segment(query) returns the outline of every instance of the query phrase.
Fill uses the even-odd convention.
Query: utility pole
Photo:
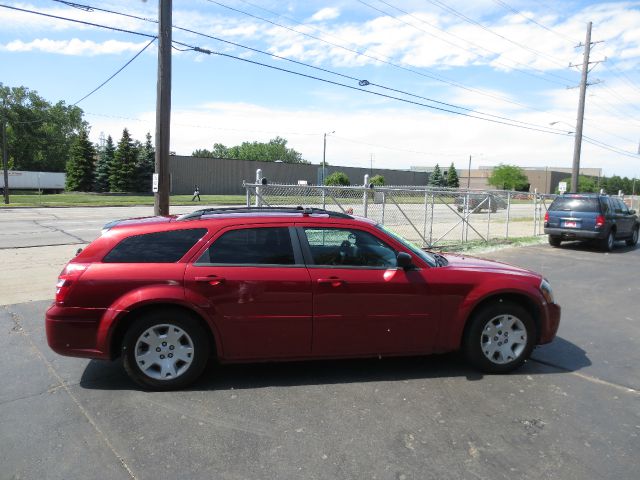
[[[469,190],[470,186],[471,168],[472,155],[469,155],[468,173],[467,180],[467,190]]]
[[[574,151],[572,168],[571,187],[572,192],[578,192],[578,184],[580,161],[582,138],[585,105],[586,89],[589,84],[587,81],[589,70],[589,65],[590,49],[592,44],[591,39],[592,22],[589,22],[587,26],[586,40],[584,46],[584,51],[582,67],[582,73],[580,87],[579,102],[576,127],[574,142]]]
[[[2,126],[2,148],[3,170],[4,186],[3,191],[4,201],[5,205],[10,203],[9,198],[8,167],[8,156],[7,139],[6,126],[7,118],[6,99],[3,99]]]
[[[156,121],[155,150],[155,172],[158,176],[158,190],[154,197],[154,215],[169,215],[170,174],[169,169],[170,127],[171,97],[171,60],[172,38],[172,0],[158,0],[159,15],[158,38],[158,65],[157,88]]]

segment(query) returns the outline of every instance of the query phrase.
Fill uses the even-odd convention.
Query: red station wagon
[[[501,263],[462,256],[432,253],[422,250],[372,220],[336,212],[297,208],[265,208],[205,209],[181,216],[139,218],[113,222],[105,227],[103,234],[72,259],[59,275],[55,302],[46,312],[46,329],[49,346],[62,355],[111,360],[121,356],[128,375],[145,389],[164,390],[186,387],[201,375],[210,357],[222,362],[241,362],[432,354],[462,349],[473,365],[489,373],[509,372],[527,360],[535,345],[547,343],[554,339],[560,320],[560,307],[555,303],[549,283],[537,273]]]

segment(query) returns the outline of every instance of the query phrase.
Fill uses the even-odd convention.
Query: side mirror
[[[634,209],[630,209],[629,212],[631,215],[635,215],[636,214],[636,210]]]
[[[406,270],[411,268],[414,267],[411,255],[408,254],[404,252],[399,252],[397,255],[397,266]]]

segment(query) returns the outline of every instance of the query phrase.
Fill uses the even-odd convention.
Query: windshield
[[[434,267],[438,266],[438,263],[435,257],[430,253],[423,250],[417,246],[411,243],[387,227],[381,224],[377,224],[376,227],[395,239],[397,241],[414,253],[426,262],[429,266]]]

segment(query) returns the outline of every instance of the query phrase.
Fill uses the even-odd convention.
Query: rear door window
[[[196,262],[197,265],[210,264],[239,265],[292,265],[296,264],[289,228],[285,227],[264,227],[260,228],[244,228],[227,231],[214,241]]]
[[[189,229],[185,230],[176,230],[132,236],[124,239],[119,243],[104,257],[103,262],[108,263],[174,263],[179,260],[207,233],[207,229]]]
[[[557,197],[548,210],[581,212],[599,212],[600,210],[598,200],[596,197]]]

